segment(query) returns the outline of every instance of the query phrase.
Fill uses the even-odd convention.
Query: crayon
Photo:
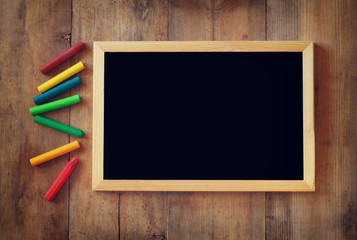
[[[54,77],[37,87],[40,93],[42,93],[48,90],[62,82],[68,78],[79,72],[85,68],[82,62],[81,61],[61,73]]]
[[[72,127],[55,121],[50,119],[48,119],[39,115],[36,115],[34,119],[34,122],[63,132],[80,138],[84,135],[83,131],[80,130]]]
[[[52,201],[53,199],[61,188],[73,170],[78,162],[78,158],[76,157],[74,157],[68,162],[57,178],[51,186],[45,195],[44,198],[49,201]]]
[[[48,161],[63,155],[67,153],[77,149],[80,148],[80,145],[78,141],[77,140],[50,151],[33,158],[30,159],[30,162],[33,167]]]
[[[77,53],[83,49],[85,45],[80,41],[54,58],[40,67],[40,71],[44,74],[51,70],[63,62]]]
[[[55,101],[40,105],[29,109],[31,114],[31,115],[35,115],[50,111],[54,110],[68,106],[75,104],[80,102],[80,98],[79,95],[75,95],[73,96],[72,96]]]
[[[37,105],[38,105],[60,94],[72,88],[81,84],[81,80],[80,80],[79,76],[69,80],[68,81],[57,86],[37,96],[33,98],[34,103]]]

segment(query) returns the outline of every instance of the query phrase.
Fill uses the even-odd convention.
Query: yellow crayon
[[[39,86],[38,87],[39,92],[42,93],[48,90],[77,73],[84,69],[85,68],[82,62],[81,61],[79,62],[51,79],[44,83]]]
[[[30,162],[33,167],[43,163],[60,156],[77,149],[80,148],[80,145],[78,141],[74,141],[70,143],[63,146],[50,151],[33,158],[30,159]]]

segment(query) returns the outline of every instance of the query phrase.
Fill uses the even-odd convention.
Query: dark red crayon
[[[40,67],[40,71],[44,74],[46,73],[60,64],[83,49],[85,45],[84,45],[82,41],[81,41],[77,43],[70,48],[65,51],[48,62]]]
[[[44,197],[46,200],[51,201],[56,195],[67,179],[75,167],[78,161],[78,159],[79,158],[75,157],[70,160],[59,175],[50,188]]]

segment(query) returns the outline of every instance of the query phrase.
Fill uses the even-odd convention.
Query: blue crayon
[[[33,98],[34,103],[37,105],[38,105],[70,89],[81,84],[81,81],[79,77],[78,76],[49,90]]]

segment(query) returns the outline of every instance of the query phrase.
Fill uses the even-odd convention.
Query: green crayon
[[[60,131],[64,132],[77,137],[82,138],[84,134],[83,131],[80,130],[72,127],[55,121],[50,119],[48,119],[39,115],[36,115],[34,119],[34,122]]]
[[[35,115],[50,111],[61,108],[78,103],[80,102],[80,98],[79,95],[75,95],[70,97],[65,98],[55,101],[44,104],[34,107],[30,108],[30,111],[31,115]]]

